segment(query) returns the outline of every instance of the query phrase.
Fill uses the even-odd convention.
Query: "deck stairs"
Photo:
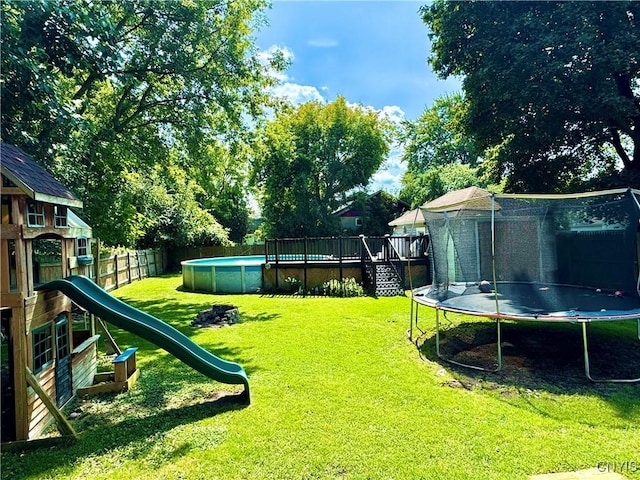
[[[379,297],[388,297],[402,295],[406,295],[402,284],[402,280],[393,264],[388,261],[378,261],[371,264],[367,271],[368,278],[370,285],[372,285],[375,295]],[[375,275],[372,270],[372,269],[375,269]]]

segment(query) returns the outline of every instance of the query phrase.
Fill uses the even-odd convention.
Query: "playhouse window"
[[[61,206],[56,205],[54,209],[54,219],[56,228],[64,228],[68,227],[67,214],[67,207]]]
[[[29,202],[27,205],[27,223],[29,227],[45,227],[45,220],[44,205],[39,203]]]
[[[32,331],[33,347],[33,374],[38,373],[53,362],[53,347],[52,330],[51,325],[46,325]]]
[[[76,255],[79,256],[86,256],[89,254],[88,247],[88,239],[85,237],[78,237],[76,240]]]
[[[356,217],[355,220],[355,225],[358,226],[362,226],[362,219],[360,217]]]

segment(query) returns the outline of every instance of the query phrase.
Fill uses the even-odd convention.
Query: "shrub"
[[[328,296],[343,297],[353,297],[364,296],[364,290],[362,286],[356,282],[355,278],[351,277],[341,280],[332,279],[322,284],[322,289],[323,293]]]

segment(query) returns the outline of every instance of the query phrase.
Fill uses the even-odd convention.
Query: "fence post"
[[[307,237],[305,236],[303,240],[303,259],[304,263],[303,276],[303,296],[306,296],[306,293],[308,285],[307,286],[308,280],[307,266],[308,258],[308,246]]]
[[[95,282],[98,286],[102,286],[100,284],[100,266],[101,268],[100,261],[100,242],[99,238],[96,238],[96,241],[94,245],[95,249],[94,258],[94,272]]]
[[[390,251],[389,246],[390,240],[390,236],[389,234],[385,234],[384,239],[384,246],[383,250],[384,260],[386,262],[390,261]]]
[[[115,279],[116,290],[118,287],[119,289],[119,272],[118,259],[118,255],[116,252],[114,255]]]
[[[127,251],[127,266],[128,282],[129,284],[132,283],[131,261],[131,255],[129,251]]]
[[[275,289],[277,290],[279,289],[278,268],[278,240],[276,237],[274,240],[274,257],[275,271],[274,269],[275,277]]]
[[[343,278],[343,237],[339,235],[338,240],[338,247],[339,269],[339,273],[341,283],[344,279]]]

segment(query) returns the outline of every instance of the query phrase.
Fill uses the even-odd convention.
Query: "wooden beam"
[[[23,451],[61,446],[66,446],[76,442],[77,440],[77,436],[69,435],[71,436],[50,437],[28,440],[23,440],[8,442],[3,442],[0,447],[1,452],[14,452]]]
[[[24,307],[20,307],[12,309],[11,325],[10,332],[10,340],[13,347],[13,374],[16,436],[16,440],[27,440],[29,433],[29,426],[27,398],[27,384],[25,376],[25,368],[27,365],[27,347],[28,335],[25,329],[25,314]]]
[[[75,233],[69,228],[57,228],[53,226],[37,227],[29,227],[25,224],[22,228],[22,239],[34,239],[43,235],[53,235],[66,239],[75,239]]]
[[[71,425],[44,390],[41,386],[36,378],[28,367],[25,367],[26,380],[29,386],[31,386],[41,400],[45,405],[49,411],[54,417],[58,425],[58,429],[63,436],[72,436],[77,439],[77,434]]]
[[[11,224],[2,224],[0,227],[0,237],[4,240],[17,239],[21,238],[21,229],[19,225]]]
[[[112,351],[107,351],[107,353],[115,353],[119,356],[122,352],[120,348],[111,334],[103,320],[97,317],[98,322],[100,326],[103,330],[105,334],[105,339],[107,343],[107,347],[111,347]]]

